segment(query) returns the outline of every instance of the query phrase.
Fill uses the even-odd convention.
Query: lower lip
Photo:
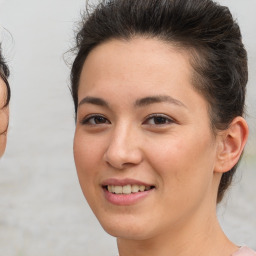
[[[135,204],[147,197],[154,189],[149,190],[147,191],[135,193],[127,194],[115,194],[110,192],[106,189],[103,189],[105,197],[109,202],[115,205],[122,206],[126,206]]]

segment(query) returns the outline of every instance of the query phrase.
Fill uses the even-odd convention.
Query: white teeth
[[[125,185],[127,186],[123,186],[123,191],[122,189],[123,194],[130,194],[131,192],[131,185]]]
[[[113,187],[114,187],[114,190],[113,192],[117,194],[122,194],[122,186],[114,186],[112,187],[113,190]]]
[[[139,192],[139,186],[137,185],[132,185],[131,190],[134,194],[135,193]]]
[[[150,190],[151,188],[150,186],[138,185],[130,185],[120,186],[108,185],[107,188],[108,191],[112,193],[119,194],[128,194],[142,192]]]
[[[139,191],[143,192],[144,190],[145,192],[145,186],[144,185],[140,185],[139,187]]]
[[[107,188],[109,192],[112,192],[112,186],[110,185],[108,185]]]

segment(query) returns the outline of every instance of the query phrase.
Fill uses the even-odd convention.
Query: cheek
[[[96,144],[92,142],[88,136],[84,136],[83,132],[78,130],[77,130],[75,134],[74,141],[74,148],[73,146],[74,152],[74,156],[76,167],[79,177],[83,175],[89,176],[94,173],[93,172],[95,162],[97,162],[97,154],[98,156],[97,148],[98,148]]]
[[[9,119],[9,107],[5,107],[5,108],[0,109],[0,134],[5,132],[8,127]]]
[[[92,152],[90,142],[88,145],[88,139],[84,138],[83,134],[77,131],[76,131],[74,139],[74,143],[73,147],[74,153],[74,158],[78,177],[81,188],[84,195],[89,204],[90,204],[91,198],[90,200],[90,195],[94,194],[93,191],[94,187],[93,184],[93,180],[94,170],[93,172],[95,159],[95,153]]]
[[[9,120],[9,107],[0,110],[0,157],[2,156],[4,152],[6,147],[7,135],[7,131]]]
[[[150,150],[148,159],[151,159],[151,164],[156,171],[164,188],[164,192],[168,195],[173,194],[184,196],[184,200],[193,193],[200,193],[204,190],[207,190],[210,182],[212,182],[214,164],[215,158],[214,147],[212,144],[212,140],[210,135],[206,135],[200,138],[196,133],[192,133],[191,136],[185,133],[181,136],[175,136],[165,141],[165,143],[158,143],[150,146],[151,150],[154,147],[154,151]]]
[[[104,141],[100,139],[95,138],[95,136],[85,135],[82,129],[77,129],[75,134],[74,141],[74,158],[78,176],[81,187],[87,199],[87,197],[93,194],[92,191],[98,187],[98,181],[97,179],[99,171],[103,169],[102,162],[104,151]]]
[[[6,134],[2,135],[0,135],[0,158],[2,156],[4,152],[6,147],[6,143],[7,139]]]

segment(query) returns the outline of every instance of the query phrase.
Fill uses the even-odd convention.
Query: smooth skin
[[[229,128],[214,135],[210,123],[207,100],[193,88],[192,84],[193,70],[190,64],[188,53],[156,39],[147,39],[138,37],[128,41],[112,40],[98,46],[89,54],[84,64],[79,82],[77,123],[74,141],[74,157],[81,188],[91,208],[106,232],[116,237],[120,256],[164,256],[169,255],[196,256],[229,256],[238,248],[226,238],[219,225],[216,216],[216,200],[218,186],[222,173],[228,171],[237,162],[245,144],[248,134],[247,124],[242,117],[235,118]],[[122,179],[131,178],[156,186],[146,197],[134,204],[126,206],[114,205],[105,199],[101,182],[110,178]]]
[[[7,94],[6,86],[3,80],[0,77],[0,157],[2,156],[4,152],[6,147],[7,137],[7,131],[9,120],[9,107],[4,107],[6,99],[6,92]]]

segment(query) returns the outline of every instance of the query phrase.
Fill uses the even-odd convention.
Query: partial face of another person
[[[4,107],[6,100],[7,91],[5,82],[0,78],[0,157],[2,156],[4,152],[6,147],[6,143],[7,137],[6,138],[8,125],[9,119],[9,110],[8,106],[6,107]]]
[[[181,228],[188,224],[191,219],[203,217],[216,203],[217,186],[214,180],[214,172],[218,147],[218,138],[212,134],[207,101],[193,88],[192,81],[193,70],[189,62],[189,54],[155,39],[136,38],[129,41],[113,40],[100,45],[91,51],[84,64],[80,79],[78,94],[78,110],[76,131],[74,141],[74,156],[79,179],[84,194],[91,208],[105,230],[113,236],[131,239],[147,239],[162,233]]]

